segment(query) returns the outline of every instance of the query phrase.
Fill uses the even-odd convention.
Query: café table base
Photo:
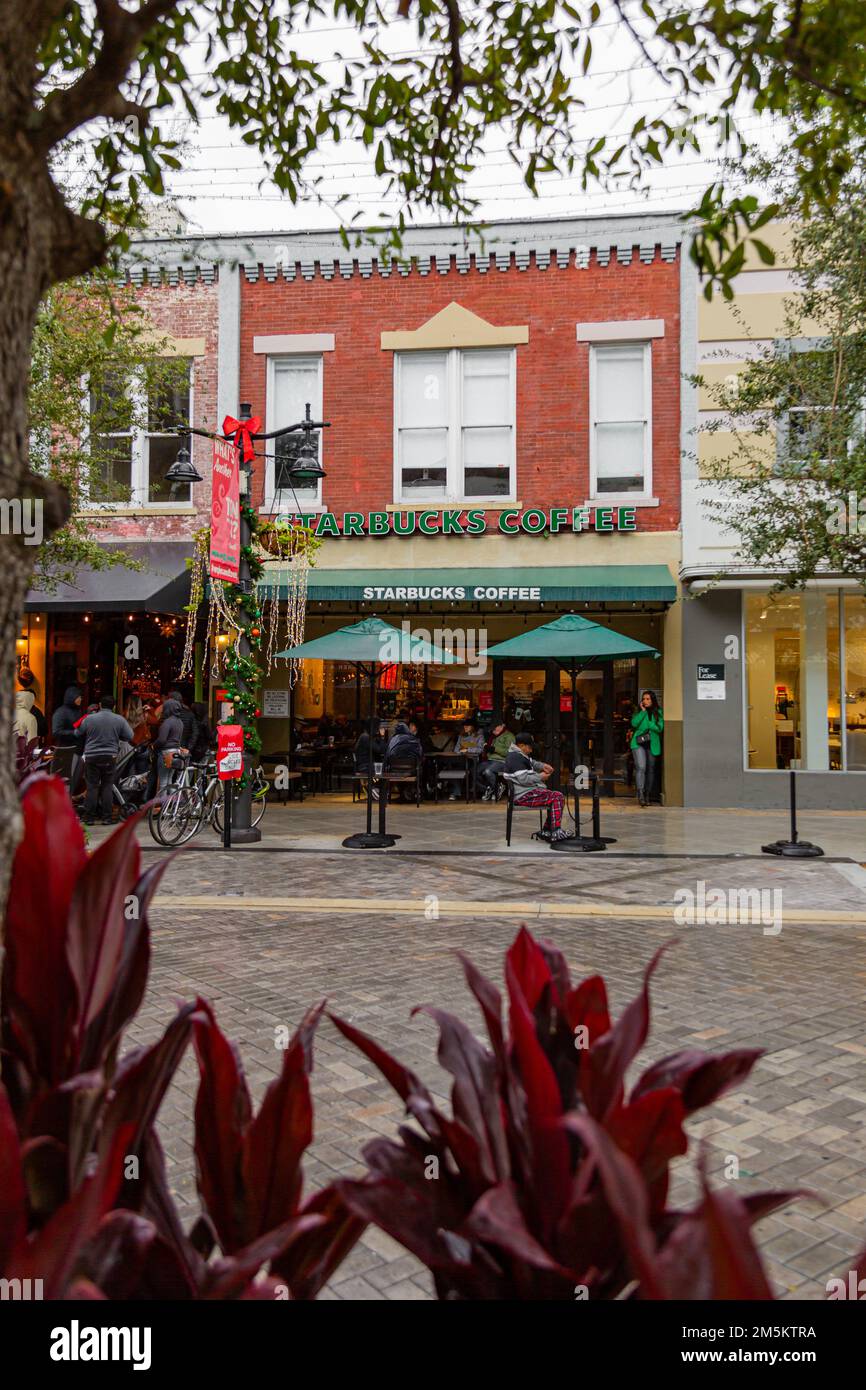
[[[605,838],[589,836],[575,836],[565,839],[552,841],[549,846],[552,850],[579,853],[595,852],[606,850],[607,844]]]
[[[353,835],[342,841],[342,846],[346,848],[373,849],[392,847],[401,836],[388,833],[381,833],[377,831],[361,832]]]

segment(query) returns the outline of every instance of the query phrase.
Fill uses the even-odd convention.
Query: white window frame
[[[589,346],[589,465],[590,501],[593,505],[658,505],[653,495],[652,453],[653,413],[652,390],[652,341],[624,339],[617,341],[592,342]],[[644,486],[641,492],[624,491],[620,492],[598,492],[597,461],[597,373],[599,356],[620,348],[642,349],[643,355],[644,409]]]
[[[90,499],[89,490],[89,476],[85,477],[82,488],[82,509],[94,511],[119,512],[144,509],[165,513],[194,510],[192,490],[196,484],[190,484],[190,498],[183,500],[149,501],[149,439],[151,434],[163,438],[174,432],[149,431],[145,428],[134,426],[130,430],[113,432],[108,437],[131,439],[130,499],[126,501],[102,501]],[[129,390],[137,417],[147,419],[146,383],[142,371],[133,371],[129,381]],[[195,416],[195,359],[190,357],[188,361],[189,383],[189,424],[193,428]],[[80,384],[87,408],[85,414],[89,420],[90,384],[85,377]],[[89,449],[89,424],[85,444]]]
[[[485,347],[425,348],[402,350],[394,352],[393,457],[393,495],[395,504],[407,507],[417,502],[429,504],[430,509],[460,503],[467,507],[500,506],[516,500],[517,413],[516,408],[516,350],[509,346]],[[503,352],[508,354],[511,445],[508,467],[508,493],[466,496],[464,490],[464,468],[462,452],[463,418],[463,356],[478,352]],[[432,490],[412,489],[409,495],[403,493],[399,445],[401,424],[400,415],[402,362],[411,356],[445,356],[449,408],[447,424],[446,487],[444,495]]]
[[[310,402],[313,419],[323,419],[324,358],[321,350],[312,352],[269,354],[267,358],[266,403],[266,431],[269,433],[294,421],[279,421],[277,414],[277,372],[284,365],[316,365],[318,377],[318,399]],[[314,498],[309,491],[305,495],[299,495],[297,506],[291,492],[283,491],[278,498],[275,480],[275,457],[276,439],[265,442],[265,489],[261,513],[277,515],[281,514],[298,515],[300,507],[304,514],[325,511],[322,495],[322,478],[317,479]],[[324,468],[324,430],[319,430],[319,464]],[[280,498],[286,499],[284,506]]]

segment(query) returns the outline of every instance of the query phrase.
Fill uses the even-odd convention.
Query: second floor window
[[[590,351],[590,497],[613,500],[619,497],[649,497],[652,491],[651,440],[651,345],[642,343],[593,346]]]
[[[309,402],[313,419],[322,420],[322,356],[293,356],[269,359],[268,386],[268,432],[302,421]],[[293,478],[291,470],[304,439],[303,433],[298,432],[267,443],[265,501],[265,511],[294,513],[309,505],[315,507],[321,504],[321,480],[301,480]],[[317,446],[321,463],[321,431],[312,436]]]
[[[395,499],[409,503],[428,500],[448,501],[513,499],[515,484],[515,359],[513,350],[457,349],[438,352],[409,352],[397,354],[395,361]]]
[[[164,477],[182,447],[191,450],[191,436],[181,433],[191,420],[192,399],[190,362],[174,358],[154,372],[135,374],[130,378],[110,373],[99,386],[90,388],[90,446],[91,468],[86,490],[91,506],[187,505],[192,499],[189,485],[171,487]]]
[[[785,344],[785,353],[780,359],[789,379],[783,383],[784,396],[783,409],[776,416],[776,470],[780,475],[799,474],[820,478],[826,471],[845,461],[864,439],[864,402],[861,394],[863,373],[852,369],[848,352],[842,359],[830,348],[801,350],[794,344]]]

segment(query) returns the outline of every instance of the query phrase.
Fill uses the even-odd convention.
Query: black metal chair
[[[357,758],[353,756],[352,761],[351,781],[352,787],[352,798],[353,804],[357,801],[362,801],[366,799],[366,784],[369,771],[368,766],[359,764]],[[375,781],[375,763],[374,765],[374,785]]]
[[[465,756],[462,767],[456,766],[452,763],[447,763],[442,767],[437,768],[434,786],[434,801],[438,802],[440,789],[444,785],[457,787],[462,781],[464,785],[464,795],[467,802],[470,798],[470,791],[474,790],[475,760]]]
[[[390,786],[413,785],[415,790],[415,804],[420,808],[421,800],[421,765],[420,760],[410,757],[394,759],[384,767],[380,779],[380,787],[384,784],[390,793]]]
[[[337,754],[332,762],[330,771],[332,784],[336,782],[336,791],[341,792],[343,781],[348,780],[354,783],[357,770],[353,753],[349,750]]]
[[[281,768],[286,769],[280,775],[280,780],[289,784],[278,789],[280,798],[283,803],[287,802],[291,794],[291,784],[297,785],[300,800],[304,800],[304,789],[301,771],[295,770],[290,770],[290,762],[288,753],[261,754],[259,760],[264,775],[270,786],[269,794],[273,793],[278,773],[276,769]]]
[[[506,845],[510,847],[512,831],[513,816],[515,808],[531,810],[536,807],[521,807],[519,802],[515,802],[515,790],[513,782],[501,774],[497,774],[497,782],[505,784],[506,792]],[[537,808],[539,812],[539,827],[537,832],[533,832],[532,838],[540,838],[540,833],[544,826],[547,808],[542,806]]]

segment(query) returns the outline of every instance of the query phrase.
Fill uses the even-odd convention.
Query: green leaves
[[[704,504],[710,516],[739,534],[740,561],[780,575],[779,587],[799,587],[818,574],[866,578],[866,532],[856,506],[866,495],[866,254],[863,231],[866,220],[866,177],[861,149],[855,161],[860,172],[844,180],[833,210],[814,210],[811,220],[794,226],[784,263],[796,268],[798,292],[789,296],[774,341],[738,368],[736,391],[716,379],[700,383],[717,416],[707,430],[730,443],[727,451],[706,472],[710,489]],[[748,172],[760,175],[774,191],[782,218],[796,217],[799,195],[789,185],[786,155]],[[758,236],[749,239],[761,264],[774,264],[773,250]],[[754,211],[749,204],[743,211],[752,231],[767,224],[767,210]],[[745,262],[743,246],[733,248],[725,261],[734,271]]]
[[[586,139],[576,118],[581,106],[574,79],[594,73],[597,28],[609,27],[612,8],[591,0],[484,0],[478,5],[413,0],[399,11],[416,26],[417,48],[392,57],[384,40],[392,14],[377,0],[334,0],[336,23],[354,27],[360,39],[360,56],[346,59],[341,73],[308,56],[299,41],[313,18],[329,12],[315,0],[200,0],[176,0],[150,28],[126,39],[138,16],[122,10],[109,41],[100,29],[97,10],[71,2],[40,37],[36,74],[43,94],[30,118],[44,120],[60,101],[74,107],[78,125],[113,112],[118,92],[133,93],[137,115],[108,121],[91,142],[95,170],[83,197],[84,209],[125,235],[115,209],[163,191],[165,171],[180,167],[179,151],[168,130],[147,115],[183,109],[194,122],[214,111],[226,118],[243,143],[260,151],[274,185],[293,201],[320,196],[309,156],[347,140],[370,146],[383,192],[404,207],[403,221],[425,212],[471,222],[480,210],[466,179],[483,165],[493,130],[506,145],[531,191],[541,172],[579,173],[583,185],[638,183],[666,160],[671,148],[716,156],[720,123],[707,109],[721,104],[728,121],[745,109],[779,118],[790,127],[788,174],[802,210],[833,207],[852,166],[852,147],[866,135],[866,7],[861,0],[812,0],[805,6],[770,0],[731,5],[730,0],[704,0],[671,10],[650,0],[616,7],[637,45],[671,90],[671,105],[661,118],[636,120],[625,141]],[[741,264],[733,250],[742,237],[770,265],[752,237],[760,212],[724,183],[713,183],[691,212],[701,226],[694,254],[708,288],[726,286]],[[192,73],[186,63],[190,42],[206,36],[204,71]],[[741,152],[749,150],[742,129],[732,124],[731,137]],[[399,217],[390,232],[391,245],[399,244]],[[98,66],[106,80],[87,85]]]

